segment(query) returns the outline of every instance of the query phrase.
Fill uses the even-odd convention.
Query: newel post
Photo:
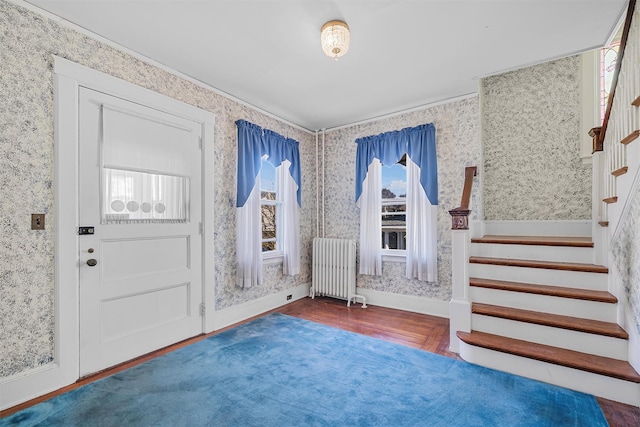
[[[468,219],[470,214],[469,203],[473,178],[476,174],[477,167],[467,167],[465,171],[465,180],[461,206],[449,211],[452,218],[452,234],[451,238],[452,250],[452,295],[449,306],[450,324],[450,350],[459,354],[460,349],[459,340],[456,335],[457,331],[471,332],[471,304],[469,298],[469,274],[470,236]]]

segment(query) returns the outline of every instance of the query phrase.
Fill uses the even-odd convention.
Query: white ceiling
[[[600,47],[605,43],[626,11],[628,0],[256,0],[26,0],[31,3],[101,36],[290,122],[310,130],[336,127],[476,92],[478,78]],[[337,62],[323,54],[319,40],[321,25],[331,19],[344,19],[352,30],[350,51]]]

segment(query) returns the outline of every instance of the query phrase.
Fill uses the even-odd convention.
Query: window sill
[[[275,264],[282,263],[284,259],[284,254],[280,251],[275,251],[273,252],[263,253],[262,258],[263,256],[263,265]]]
[[[406,262],[406,251],[402,250],[382,250],[381,254],[383,262],[391,262],[402,263]]]

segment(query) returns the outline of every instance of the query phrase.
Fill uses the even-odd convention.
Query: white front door
[[[202,183],[200,139],[202,130],[200,124],[142,105],[80,87],[79,106],[79,194],[80,326],[80,376],[87,375],[203,332],[203,323],[200,309],[203,295],[201,223],[202,219],[201,188]]]

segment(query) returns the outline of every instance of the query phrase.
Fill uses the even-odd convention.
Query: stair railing
[[[450,350],[459,354],[459,340],[456,335],[456,331],[471,332],[471,304],[469,298],[469,266],[470,234],[468,217],[471,212],[469,206],[474,176],[477,174],[477,166],[465,167],[465,178],[461,202],[460,206],[449,211],[452,218],[452,236],[451,240],[452,250],[452,295],[449,306],[450,330]]]
[[[633,171],[628,171],[627,144],[640,136],[640,90],[640,51],[640,19],[633,20],[636,0],[630,0],[624,26],[610,93],[602,126],[591,130],[590,134],[593,138],[593,195],[594,241],[596,247],[606,247],[608,233],[600,227],[616,226],[623,211],[618,201],[621,195],[627,197],[626,188],[618,188],[619,182],[618,177]],[[606,252],[596,254],[596,263],[607,263]],[[628,36],[633,32],[633,38]]]

